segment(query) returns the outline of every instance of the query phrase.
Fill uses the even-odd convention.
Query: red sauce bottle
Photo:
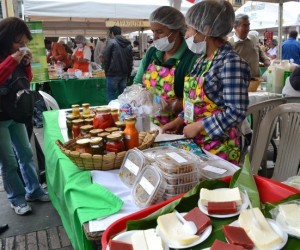
[[[139,133],[135,126],[136,120],[136,118],[134,117],[126,117],[125,120],[126,126],[124,132],[124,141],[126,150],[128,150],[139,146]]]

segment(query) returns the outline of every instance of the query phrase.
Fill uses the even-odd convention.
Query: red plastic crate
[[[276,181],[259,176],[255,176],[256,185],[257,185],[260,195],[261,202],[265,203],[266,202],[275,202],[288,197],[289,196],[295,194],[300,193],[300,190],[297,189]],[[109,240],[115,235],[126,229],[126,225],[127,221],[132,220],[138,220],[147,216],[169,203],[183,196],[183,194],[170,199],[154,205],[134,213],[120,219],[111,224],[104,232],[101,239],[102,247],[103,250],[106,250]],[[222,180],[229,183],[232,177],[226,177]]]

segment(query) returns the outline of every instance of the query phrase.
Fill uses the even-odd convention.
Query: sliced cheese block
[[[262,213],[259,208],[254,208],[252,209],[260,226],[261,227],[258,227],[253,219],[253,215],[250,209],[244,210],[241,211],[238,221],[241,227],[245,230],[247,234],[254,243],[256,247],[257,247],[261,250],[268,249],[273,247],[279,244],[283,241],[281,237],[275,232],[266,219]]]
[[[300,205],[296,204],[281,204],[283,205],[279,205],[279,212],[285,219],[286,224],[291,227],[296,228],[300,230]]]
[[[170,213],[158,217],[157,221],[159,228],[159,229],[162,234],[164,239],[166,239],[174,244],[181,245],[187,245],[191,244],[199,239],[199,235],[193,235],[186,232],[185,231],[182,224],[178,219],[175,213]]]
[[[230,188],[223,189],[219,189],[209,190],[205,188],[202,188],[200,191],[200,202],[205,206],[209,205],[208,204],[208,202],[236,202],[237,207],[238,206],[242,204],[242,200],[240,192],[238,187],[230,189]]]
[[[134,233],[131,237],[132,244],[133,246],[133,250],[164,250],[164,244],[161,238],[162,237],[157,236],[156,233],[155,229],[150,229],[146,230],[142,230]]]

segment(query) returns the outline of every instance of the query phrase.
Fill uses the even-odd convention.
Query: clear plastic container
[[[144,155],[148,157],[146,158],[151,161],[155,161],[156,158],[159,152],[160,153],[166,151],[171,151],[169,150],[175,149],[175,147],[165,146],[161,146],[157,147],[150,148],[143,150]]]
[[[201,162],[199,166],[199,169],[201,176],[202,179],[217,179],[222,178],[226,176],[230,176],[234,174],[237,170],[239,168],[236,168],[230,163],[220,159],[212,159],[210,160]]]
[[[165,193],[168,194],[176,195],[188,192],[191,189],[199,182],[197,181],[189,183],[186,184],[174,185],[167,185],[165,189]]]
[[[197,171],[197,163],[200,159],[195,155],[194,154],[189,152],[182,149],[175,148],[171,148],[160,152],[157,152],[155,159],[157,162],[159,167],[164,173],[169,174],[181,174],[193,172]]]
[[[133,186],[134,182],[144,166],[145,162],[145,159],[142,153],[138,150],[134,149],[131,149],[127,151],[127,152],[122,163],[119,173],[119,176],[121,180],[126,186],[131,187]]]
[[[155,204],[163,200],[163,194],[165,190],[165,185],[166,185],[161,173],[155,166],[151,165],[146,165],[142,170],[135,182],[132,189],[132,196],[134,201],[137,206],[142,207],[147,207],[151,205]]]
[[[181,174],[167,174],[161,171],[162,173],[162,175],[165,180],[167,184],[172,185],[176,185],[187,184],[199,181],[201,176],[198,170],[195,171]]]

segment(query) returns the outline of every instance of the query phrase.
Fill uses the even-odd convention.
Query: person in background
[[[300,97],[300,67],[298,64],[294,69],[291,75],[287,78],[284,86],[282,92],[283,96],[289,96]]]
[[[249,64],[251,72],[251,78],[256,78],[260,77],[259,62],[261,61],[266,67],[269,66],[270,62],[269,58],[268,58],[262,54],[260,54],[260,50],[258,50],[259,46],[258,45],[258,40],[255,42],[248,37],[250,27],[249,16],[244,14],[239,14],[235,17],[234,28],[235,32],[233,36],[227,41],[232,45],[234,50]]]
[[[189,48],[199,55],[199,56],[190,74],[185,77],[184,90],[184,108],[183,112],[179,114],[177,118],[163,127],[163,132],[170,133],[178,133],[183,127],[183,134],[188,138],[193,138],[196,143],[204,149],[235,164],[238,164],[240,154],[240,150],[238,130],[239,124],[245,119],[245,115],[249,104],[248,93],[248,86],[251,78],[249,66],[232,48],[227,42],[225,37],[232,30],[234,22],[234,10],[231,4],[227,1],[219,2],[212,0],[205,0],[191,6],[186,14],[186,22],[187,26],[186,39]]]
[[[0,136],[1,140],[0,147],[0,168],[2,176],[4,188],[6,192],[12,208],[18,215],[23,215],[33,211],[27,202],[36,201],[50,201],[47,193],[42,188],[38,180],[36,169],[33,159],[33,153],[26,130],[25,124],[16,122],[9,117],[9,115],[2,111],[0,105]],[[15,17],[10,17],[0,21],[0,87],[21,77],[25,77],[31,80],[32,78],[31,63],[32,57],[30,52],[25,52],[18,50],[22,47],[25,47],[28,42],[33,39],[29,29],[24,21]],[[18,174],[18,163],[14,151],[16,152],[25,186]]]
[[[65,48],[61,43],[53,42],[47,39],[45,39],[44,42],[46,48],[49,52],[47,56],[47,62],[56,64],[59,60],[63,65],[64,70],[68,69],[71,65],[71,61],[69,57],[69,55],[65,49]]]
[[[75,37],[75,41],[76,47],[74,50],[71,58],[73,62],[73,69],[78,69],[82,71],[83,72],[91,72],[90,61],[91,63],[91,58],[92,54],[91,49],[87,44],[85,37],[82,35],[78,35]]]
[[[106,40],[101,39],[99,38],[96,45],[94,52],[94,62],[95,62],[100,65],[102,65],[104,61],[103,53],[106,45],[105,41],[107,40],[104,38]]]
[[[272,60],[276,59],[277,58],[278,50],[278,43],[276,39],[272,39],[272,41],[267,45],[269,45],[269,49],[267,50],[266,55]]]
[[[182,111],[183,106],[182,105],[184,78],[190,71],[197,57],[197,55],[188,49],[184,36],[186,29],[185,19],[182,13],[173,7],[167,6],[162,6],[152,12],[149,19],[154,38],[153,42],[154,46],[150,47],[143,58],[133,82],[136,83],[141,83],[154,94],[156,100],[159,100],[162,105],[161,110],[152,117],[152,122],[160,126],[162,126],[174,119],[179,112]]]
[[[134,52],[139,51],[139,43],[136,39],[134,42],[133,40],[133,51],[136,51]]]
[[[133,58],[131,42],[123,37],[121,34],[121,28],[117,26],[114,26],[109,29],[109,36],[110,38],[107,43],[106,47],[104,51],[104,62],[106,79],[107,91],[107,101],[109,102],[115,99],[117,94],[122,94],[127,85],[128,80],[130,77],[133,66]]]
[[[68,46],[64,41],[65,40],[60,40],[59,43],[64,46],[64,47],[68,54],[72,55],[73,51],[71,48],[71,47]]]
[[[292,31],[290,31],[288,40],[282,43],[282,59],[284,60],[288,60],[296,64],[300,65],[300,43],[298,40],[297,42],[298,32],[294,30]]]

